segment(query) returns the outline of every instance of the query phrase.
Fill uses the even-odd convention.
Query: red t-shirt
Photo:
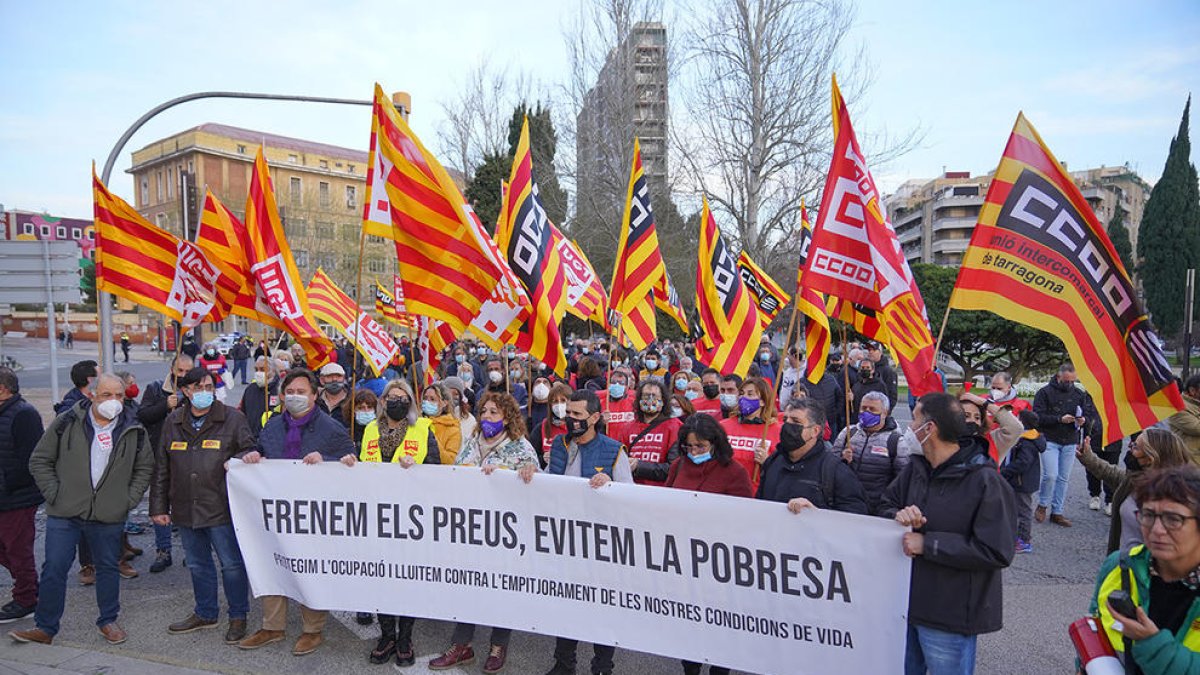
[[[734,452],[734,460],[743,466],[751,477],[756,492],[758,484],[758,471],[755,459],[755,452],[761,441],[766,441],[768,455],[774,451],[779,442],[782,423],[778,419],[771,424],[766,426],[764,439],[764,427],[763,423],[753,424],[743,424],[737,416],[721,420],[720,425],[726,432]]]
[[[649,424],[635,421],[625,427],[628,436],[616,439],[626,446],[629,457],[638,459],[639,461],[658,464],[667,462],[668,450],[677,440],[679,430],[682,426],[682,420],[678,418],[669,418],[657,424],[654,428],[637,440],[636,445],[632,445],[633,440],[647,428]],[[635,482],[640,484],[663,485],[663,482],[635,478]]]
[[[697,413],[707,414],[720,420],[724,416],[722,411],[719,397],[714,399],[710,400],[702,396],[691,401]]]
[[[608,413],[608,420],[606,428],[606,435],[623,443],[629,438],[628,429],[632,424],[636,423],[633,410],[634,396],[627,394],[624,398],[617,400],[607,400],[607,407],[602,406],[602,410]]]

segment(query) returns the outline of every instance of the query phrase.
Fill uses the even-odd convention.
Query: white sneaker
[[[1100,510],[1101,506],[1101,499],[1098,495],[1090,498],[1089,505],[1089,509],[1095,511]]]
[[[1103,511],[1106,516],[1112,516],[1112,506],[1111,502],[1104,504]]]

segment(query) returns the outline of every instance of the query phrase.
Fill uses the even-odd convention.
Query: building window
[[[356,192],[356,186],[349,185],[345,187],[346,204],[347,208],[355,209],[357,205]]]
[[[155,220],[157,226],[165,229],[167,221],[166,213],[157,213]]]
[[[288,154],[288,163],[293,165],[298,164],[299,159],[297,154]]]
[[[293,250],[295,262],[298,266],[304,267],[308,267],[308,252],[305,250],[295,249]]]
[[[156,173],[156,203],[161,203],[163,200],[163,175],[161,170]]]
[[[381,237],[373,235],[367,235],[367,242],[370,244],[380,244],[384,243],[385,239]]]
[[[34,235],[35,231],[35,226],[31,223],[25,223],[23,226],[23,233],[26,235]]]
[[[81,237],[81,230],[78,227],[72,228],[72,240],[79,240]]]
[[[387,260],[373,259],[367,261],[368,270],[373,273],[383,273],[387,272]]]
[[[45,240],[50,238],[50,227],[47,225],[42,225],[40,228],[40,238]]]
[[[328,208],[330,204],[330,184],[327,182],[319,182],[319,205],[323,208]]]
[[[298,206],[301,204],[302,186],[301,178],[297,177],[291,177],[289,181],[289,191],[291,203],[294,206]]]
[[[55,233],[58,240],[66,240],[66,228],[60,225],[56,227]]]
[[[237,147],[237,153],[240,155],[245,155],[246,153],[246,146],[242,144],[238,144]]]
[[[189,159],[187,163],[187,170],[189,174],[194,174],[194,161],[190,159]]]
[[[347,167],[347,171],[352,174],[356,173],[356,168],[354,164],[348,164]]]
[[[293,218],[287,220],[286,229],[288,236],[303,237],[307,235],[306,220],[302,218]]]
[[[95,235],[94,228],[90,227],[87,230],[86,235],[87,239],[94,241],[95,239]]]
[[[174,173],[172,168],[168,167],[166,175],[166,186],[167,200],[171,199],[173,195]]]
[[[328,170],[329,166],[328,161],[324,160],[319,160],[319,168],[323,170]]]
[[[140,184],[141,188],[140,197],[140,202],[142,206],[148,205],[150,197],[148,177],[144,175],[142,176]]]
[[[316,228],[316,237],[319,239],[334,239],[334,227],[332,223],[324,223],[318,222]]]

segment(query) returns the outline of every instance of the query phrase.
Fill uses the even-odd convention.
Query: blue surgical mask
[[[614,399],[620,399],[624,397],[626,392],[626,388],[625,385],[617,383],[610,384],[608,389],[610,397]]]
[[[678,391],[685,391],[688,381],[685,379],[677,379],[675,382],[675,389]]]
[[[722,407],[728,409],[732,409],[738,405],[738,399],[737,395],[725,393],[727,394],[720,394],[719,399]]]
[[[435,402],[429,401],[423,401],[421,406],[423,414],[428,417],[436,416],[439,411],[439,407]]]
[[[711,452],[706,452],[699,455],[688,454],[688,456],[692,462],[698,465],[702,464],[708,461],[712,458]]]
[[[456,354],[455,357],[455,362],[460,364],[464,362],[464,355],[462,354]]]
[[[357,411],[355,414],[355,421],[361,426],[365,426],[376,420],[376,413],[372,411]]]
[[[702,393],[692,390],[687,390],[684,395],[689,401],[694,400],[700,397]]]
[[[658,366],[658,361],[654,359],[649,359],[645,361],[645,365],[646,369],[650,371],[657,370]]]
[[[214,401],[215,397],[213,392],[206,391],[200,390],[202,391],[196,391],[191,397],[192,407],[199,410],[204,410],[210,408]]]

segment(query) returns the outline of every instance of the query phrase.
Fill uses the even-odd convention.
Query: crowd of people
[[[638,354],[610,344],[607,339],[570,339],[565,377],[514,349],[497,353],[467,338],[448,347],[437,373],[427,379],[414,372],[420,357],[408,342],[386,373],[369,373],[344,343],[335,361],[310,371],[303,352],[237,344],[244,390],[237,405],[226,394],[234,382],[225,357],[210,345],[177,353],[164,378],[140,390],[129,373],[101,373],[92,360],[71,369],[73,388],[55,408],[57,416],[45,429],[37,410],[22,399],[16,374],[0,367],[0,561],[14,576],[13,600],[0,609],[0,623],[33,617],[34,627],[9,633],[15,641],[51,644],[59,631],[69,571],[78,556],[81,582],[95,584],[100,634],[113,645],[127,638],[118,622],[120,579],[138,574],[128,562],[140,553],[123,533],[129,513],[148,491],[156,548],[151,573],[172,566],[172,533],[177,530],[193,586],[194,609],[166,631],[179,635],[218,625],[222,590],[228,616],[223,642],[250,651],[285,639],[288,598],[262,596],[262,627],[249,631],[250,589],[228,506],[225,476],[228,461],[388,462],[413,471],[426,464],[450,464],[516,472],[529,484],[541,472],[578,477],[598,490],[611,481],[776,501],[795,514],[820,508],[892,520],[907,528],[900,546],[913,559],[905,673],[973,673],[977,635],[1002,629],[1002,571],[1016,555],[1033,553],[1033,522],[1070,527],[1065,501],[1071,467],[1079,460],[1089,473],[1090,508],[1111,514],[1110,556],[1100,571],[1092,612],[1120,622],[1110,637],[1135,673],[1200,673],[1200,375],[1184,384],[1188,409],[1133,438],[1122,468],[1120,446],[1104,446],[1101,420],[1069,363],[1028,403],[1005,372],[992,376],[989,390],[909,397],[911,424],[897,423],[898,376],[884,349],[876,343],[851,344],[833,356],[818,383],[805,380],[802,354],[792,347],[781,353],[766,339],[745,378],[698,364],[688,343],[661,340]],[[379,625],[380,637],[368,656],[372,664],[414,665],[413,616],[358,614],[359,623]],[[475,625],[459,622],[429,669],[440,670],[475,662]],[[305,655],[320,647],[329,612],[300,605],[302,629],[291,653]],[[483,671],[497,673],[505,667],[511,629],[491,628]],[[576,672],[577,641],[558,638],[549,675]],[[45,557],[40,576],[34,568],[34,514],[45,503]],[[1132,588],[1138,616],[1119,615],[1106,601],[1109,592]],[[612,673],[616,648],[594,644],[590,672]],[[683,661],[684,673],[701,673],[702,645],[695,661]]]

